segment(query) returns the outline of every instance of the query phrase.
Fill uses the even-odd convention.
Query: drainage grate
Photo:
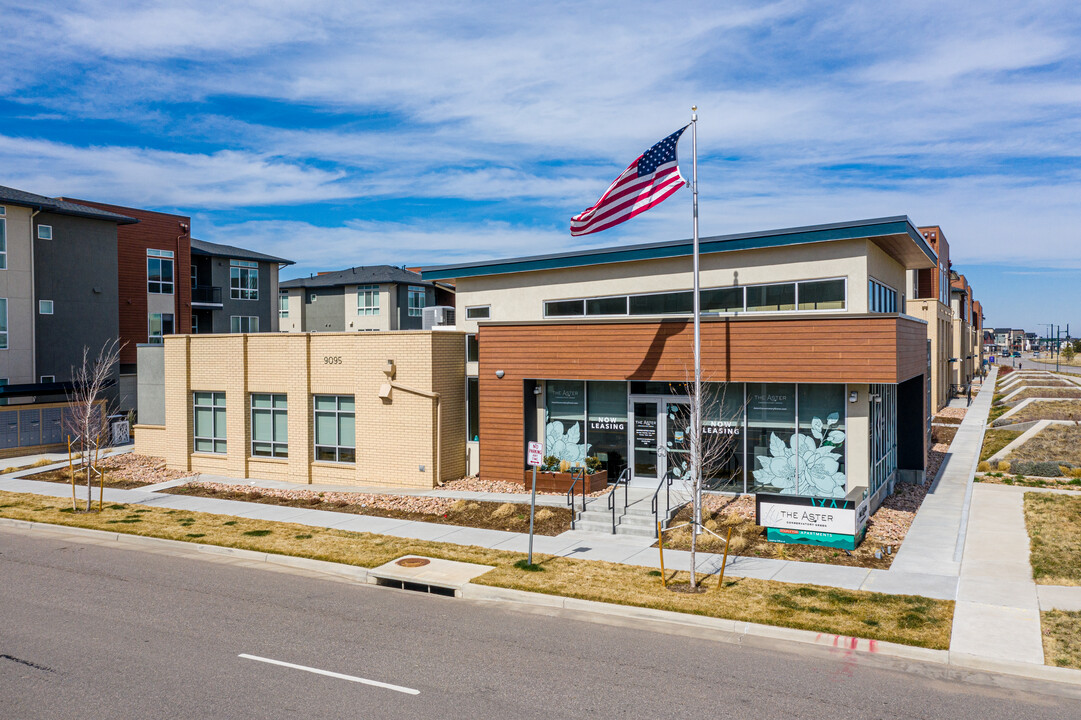
[[[425,558],[413,557],[408,557],[396,561],[396,564],[403,567],[421,567],[430,564],[430,560]]]
[[[375,585],[380,586],[438,595],[452,597],[456,596],[456,592],[454,588],[443,587],[435,585],[400,580],[389,578],[377,577]]]

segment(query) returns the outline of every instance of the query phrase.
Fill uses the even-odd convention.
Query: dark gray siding
[[[333,287],[304,289],[304,330],[310,332],[345,332],[344,286]],[[313,295],[317,297],[316,302],[312,302]]]
[[[408,309],[408,284],[400,284],[396,286],[398,313],[398,329],[405,330],[422,329],[423,325],[423,314],[416,316],[409,316]],[[430,287],[425,287],[425,307],[434,305],[434,288]]]
[[[255,316],[259,318],[259,332],[267,332],[271,330],[271,312],[277,313],[277,296],[272,297],[270,264],[259,262],[259,291],[257,300],[248,300],[232,299],[230,289],[230,266],[228,258],[208,257],[211,284],[221,288],[223,309],[213,311],[213,333],[230,333],[230,316]],[[205,282],[202,273],[205,266],[199,265],[200,283]]]
[[[119,314],[117,226],[111,222],[42,213],[35,218],[35,225],[52,225],[53,240],[34,240],[35,301],[33,310],[36,326],[37,375],[54,375],[57,381],[71,380],[73,367],[81,366],[83,349],[87,347],[91,357],[96,357],[104,345],[119,338]],[[39,300],[53,300],[55,314],[42,316],[39,312]]]

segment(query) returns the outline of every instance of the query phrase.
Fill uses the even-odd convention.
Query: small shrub
[[[570,471],[571,466],[569,462],[570,461],[562,460],[559,463],[559,472],[566,473]]]
[[[980,472],[988,472],[992,470],[990,463],[987,461],[982,461],[978,464],[977,469]]]
[[[1021,475],[1045,477],[1058,477],[1062,474],[1058,463],[1053,461],[1013,461],[1010,465],[1010,471],[1016,475]]]
[[[554,517],[555,513],[551,509],[547,508],[542,508],[536,511],[535,516],[535,520],[539,522],[543,522],[548,520]]]
[[[603,469],[603,464],[598,456],[588,456],[585,460],[585,465],[588,474],[594,474]]]
[[[1005,461],[999,461],[997,464],[997,470],[1000,472],[1008,472],[1011,470],[1011,466],[1009,462]]]
[[[468,506],[468,502],[464,499],[460,499],[451,504],[449,509],[453,512],[461,512],[465,510]]]
[[[492,511],[492,517],[497,518],[505,518],[515,513],[515,505],[511,503],[502,504]]]

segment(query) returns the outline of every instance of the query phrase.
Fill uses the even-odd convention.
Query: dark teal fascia
[[[634,245],[620,248],[606,248],[555,254],[422,268],[421,273],[425,280],[451,279],[588,266],[604,264],[690,256],[693,251],[693,240],[684,240]],[[751,233],[700,238],[700,253],[710,253],[780,247],[812,243],[861,238],[872,238],[893,235],[907,235],[930,260],[937,263],[937,256],[906,215],[870,220]]]

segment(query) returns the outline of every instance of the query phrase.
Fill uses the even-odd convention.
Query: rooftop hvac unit
[[[440,327],[453,327],[455,324],[455,308],[451,306],[432,306],[423,308],[423,330],[429,330]]]

